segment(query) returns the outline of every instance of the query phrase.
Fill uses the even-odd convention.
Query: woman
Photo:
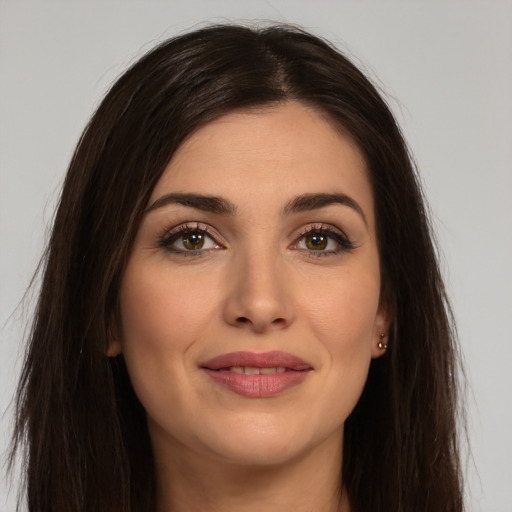
[[[116,82],[94,115],[80,140],[69,169],[45,258],[41,293],[19,391],[15,447],[26,446],[29,510],[34,511],[193,511],[197,510],[460,511],[463,507],[456,434],[457,404],[457,355],[451,318],[422,197],[408,151],[393,116],[371,83],[341,54],[322,40],[295,28],[279,26],[256,30],[238,26],[215,26],[169,40],[147,54]]]

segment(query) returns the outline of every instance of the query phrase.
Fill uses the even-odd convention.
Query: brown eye
[[[175,231],[165,235],[159,242],[159,245],[166,250],[173,253],[190,253],[193,255],[198,255],[214,249],[218,249],[222,248],[206,230],[200,227],[193,227],[183,226]]]
[[[307,252],[311,256],[330,256],[339,254],[345,251],[351,251],[356,247],[341,230],[328,225],[324,225],[321,227],[312,226],[307,231],[303,232],[299,239],[290,248]]]
[[[322,233],[318,232],[312,232],[314,233],[307,234],[304,238],[306,247],[310,250],[322,250],[326,249],[329,240],[328,236]]]
[[[203,248],[204,244],[204,234],[198,231],[192,231],[194,232],[187,233],[182,236],[182,243],[184,248],[188,250],[199,250]]]

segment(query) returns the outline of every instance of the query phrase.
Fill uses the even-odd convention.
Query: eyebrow
[[[178,204],[204,211],[218,214],[229,215],[234,215],[237,209],[234,204],[220,197],[204,195],[192,193],[169,193],[157,199],[145,210],[145,214],[162,207],[172,204]]]
[[[217,214],[234,216],[237,210],[237,206],[222,197],[205,195],[193,193],[170,193],[160,197],[156,200],[145,210],[145,214],[171,204],[178,204],[200,210]],[[335,204],[340,204],[351,208],[359,214],[363,220],[366,226],[368,226],[366,217],[360,205],[352,198],[346,194],[338,193],[331,194],[323,193],[311,193],[298,196],[289,202],[283,209],[283,214],[288,215],[323,208]]]
[[[346,194],[338,193],[331,194],[323,193],[312,193],[298,196],[287,204],[284,209],[284,214],[289,214],[313,210],[329,206],[333,204],[340,204],[351,208],[359,214],[367,227],[369,226],[365,215],[359,204],[352,198]]]

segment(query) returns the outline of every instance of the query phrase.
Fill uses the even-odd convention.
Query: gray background
[[[469,383],[468,400],[469,435],[473,452],[466,465],[469,511],[512,512],[512,377],[509,369],[512,352],[512,270],[512,208],[509,198],[512,188],[512,2],[405,1],[227,1],[61,1],[0,1],[0,413],[0,453],[8,446],[12,417],[8,409],[20,366],[22,330],[30,311],[30,302],[11,315],[22,297],[41,252],[65,169],[83,126],[109,84],[137,56],[162,39],[206,21],[256,19],[295,22],[329,39],[350,55],[382,85],[410,143],[422,173],[443,254],[443,266],[458,321]],[[0,480],[0,511],[14,511],[17,481]]]

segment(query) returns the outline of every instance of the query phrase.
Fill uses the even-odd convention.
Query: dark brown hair
[[[402,135],[391,113],[374,86],[348,59],[326,42],[299,29],[286,26],[272,26],[261,29],[230,25],[209,27],[168,40],[148,53],[119,78],[98,108],[81,137],[67,173],[52,232],[41,267],[42,284],[17,397],[17,418],[13,454],[24,446],[29,511],[33,512],[133,512],[154,510],[154,469],[144,412],[131,387],[122,357],[106,358],[110,324],[116,313],[121,279],[142,214],[153,189],[175,150],[195,129],[231,110],[295,100],[313,106],[354,138],[365,157],[373,189],[382,272],[382,296],[393,315],[388,354],[372,362],[363,395],[345,425],[343,476],[355,512],[460,512],[463,508],[456,429],[458,358],[450,309],[440,274],[433,238],[416,173]]]

